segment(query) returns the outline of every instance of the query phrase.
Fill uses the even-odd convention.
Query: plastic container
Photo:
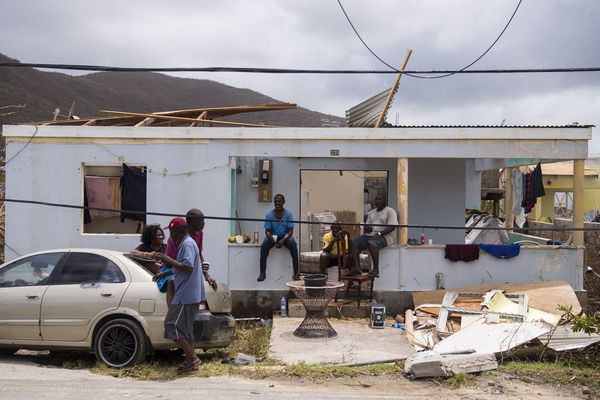
[[[283,295],[280,301],[280,316],[283,317],[287,317],[287,302],[285,297]]]
[[[253,243],[256,244],[258,243],[259,239],[259,237],[258,226],[255,226],[253,236]]]

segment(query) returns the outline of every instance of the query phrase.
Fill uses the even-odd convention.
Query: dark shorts
[[[387,242],[385,236],[373,236],[361,235],[353,239],[353,242],[357,248],[359,252],[363,251],[368,249],[368,243],[371,242],[377,249],[381,249],[387,247]]]
[[[329,267],[337,266],[338,264],[338,259],[337,254],[335,257],[331,257],[327,255],[324,255],[324,256],[327,260],[326,266]]]
[[[164,324],[165,330],[164,337],[168,339],[177,340],[183,337],[187,339],[190,343],[194,343],[194,329],[193,329],[195,318],[199,310],[199,304],[172,304],[165,318]]]

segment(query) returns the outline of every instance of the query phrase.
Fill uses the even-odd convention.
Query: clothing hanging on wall
[[[120,219],[122,223],[126,218],[142,222],[146,222],[146,196],[147,192],[146,183],[146,171],[136,167],[130,167],[125,164],[122,164],[122,174],[120,179],[121,195],[121,214]],[[131,213],[126,211],[136,211],[141,213]]]
[[[121,196],[119,192],[120,177],[85,176],[84,180],[87,205],[93,208],[100,208],[117,210],[121,210]],[[90,220],[100,220],[114,217],[119,215],[119,211],[111,211],[89,210]]]
[[[463,261],[467,262],[475,260],[479,258],[479,246],[476,244],[445,244],[445,258],[446,258],[452,261]]]

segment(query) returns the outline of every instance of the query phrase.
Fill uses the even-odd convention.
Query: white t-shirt
[[[381,226],[378,224],[387,225],[398,225],[398,220],[396,211],[390,207],[386,206],[380,212],[375,208],[370,211],[367,218],[366,224],[372,225],[372,232],[367,234],[369,236],[373,235],[378,232],[383,231],[387,226]],[[386,239],[387,245],[390,246],[397,243],[397,231],[395,228],[391,233],[384,236]]]

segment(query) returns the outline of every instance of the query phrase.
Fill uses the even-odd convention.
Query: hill
[[[98,111],[104,109],[145,113],[150,112],[209,107],[244,105],[254,105],[278,102],[277,100],[248,89],[237,88],[213,81],[201,79],[180,78],[152,72],[101,72],[78,76],[73,76],[61,73],[41,71],[33,68],[19,68],[1,67],[0,72],[0,106],[24,104],[24,108],[5,110],[0,108],[0,115],[10,111],[17,111],[12,115],[0,117],[0,124],[12,124],[37,121],[51,120],[55,109],[60,108],[62,115],[67,114],[73,102],[75,102],[74,114],[82,118],[106,116]],[[314,127],[326,125],[328,121],[334,121],[345,127],[345,122],[343,118],[320,113],[303,108],[288,110],[242,114],[226,118],[231,121],[255,123],[264,123],[269,125]],[[5,56],[0,53],[0,62],[19,62]]]

